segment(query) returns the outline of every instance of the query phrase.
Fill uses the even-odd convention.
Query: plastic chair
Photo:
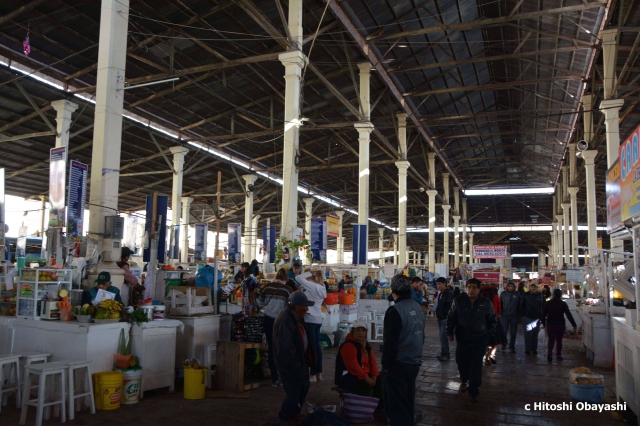
[[[53,406],[59,406],[61,410],[61,423],[66,422],[66,405],[65,401],[66,389],[66,375],[68,368],[66,365],[58,363],[42,363],[38,364],[33,364],[25,367],[25,383],[22,398],[22,410],[19,425],[25,425],[27,416],[28,407],[33,406],[37,408],[36,417],[36,426],[41,426],[45,408]],[[38,395],[36,399],[30,399],[31,383],[31,375],[38,376]],[[47,388],[47,377],[52,377],[53,388]],[[56,391],[58,377],[59,375],[60,390],[59,397]],[[51,395],[51,401],[47,401],[47,394]]]
[[[78,361],[60,361],[59,363],[68,366],[68,376],[67,380],[68,388],[68,393],[67,397],[68,401],[68,414],[69,420],[74,420],[76,408],[75,400],[79,398],[90,397],[90,408],[91,414],[95,414],[95,406],[94,395],[90,365],[91,361],[82,360]],[[80,393],[76,393],[75,383],[76,383],[74,372],[78,370],[81,375],[84,368],[85,374],[84,378],[85,382],[84,389]],[[82,406],[78,405],[78,412],[81,407]]]
[[[16,354],[0,354],[0,412],[3,405],[6,405],[6,400],[8,400],[8,393],[15,392],[16,407],[20,408],[20,390],[21,386],[19,360],[20,362],[20,356]],[[5,378],[3,374],[5,365],[9,370],[8,380],[10,381],[9,387],[3,389]]]

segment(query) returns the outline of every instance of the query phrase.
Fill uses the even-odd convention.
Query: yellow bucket
[[[184,368],[184,398],[194,400],[205,398],[206,375],[208,373],[208,369],[196,369]]]
[[[122,372],[116,371],[110,371],[108,372],[101,372],[93,374],[93,383],[95,403],[96,409],[101,410],[114,410],[120,408],[122,393],[124,376]]]

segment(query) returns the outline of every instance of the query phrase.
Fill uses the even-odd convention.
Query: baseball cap
[[[100,284],[107,283],[111,282],[110,272],[103,271],[101,272],[100,272],[95,282]]]
[[[442,283],[447,284],[447,279],[443,277],[440,277],[436,279],[437,284],[438,283]]]
[[[364,328],[368,330],[368,327],[366,321],[361,320],[357,320],[352,323],[352,327],[353,329],[360,328]]]
[[[307,297],[304,293],[300,292],[294,292],[289,296],[288,300],[288,304],[291,306],[296,306],[300,305],[309,306],[314,306],[315,302],[311,301],[309,301]]]
[[[529,286],[533,286],[538,287],[538,283],[535,281],[531,281],[529,284]]]
[[[515,282],[512,280],[508,280],[507,285],[511,285],[510,284],[515,286]]]
[[[397,275],[392,278],[391,287],[392,290],[398,292],[396,293],[401,293],[410,291],[410,282],[409,278],[403,275]]]
[[[133,250],[127,247],[123,247],[121,251],[121,257],[125,257],[134,254]]]

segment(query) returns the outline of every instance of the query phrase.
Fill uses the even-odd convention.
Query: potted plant
[[[114,362],[118,368],[122,369],[126,369],[130,367],[131,361],[131,356],[130,352],[131,348],[131,339],[130,337],[126,343],[124,329],[121,329],[120,339],[120,343],[118,353],[114,357]]]

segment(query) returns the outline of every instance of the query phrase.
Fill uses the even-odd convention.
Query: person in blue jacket
[[[111,280],[110,273],[102,270],[99,274],[96,280],[96,286],[88,290],[83,292],[82,303],[85,304],[92,304],[97,295],[98,291],[101,289],[115,294],[114,298],[117,302],[122,303],[122,300],[120,294],[120,290],[116,287],[111,285]]]

